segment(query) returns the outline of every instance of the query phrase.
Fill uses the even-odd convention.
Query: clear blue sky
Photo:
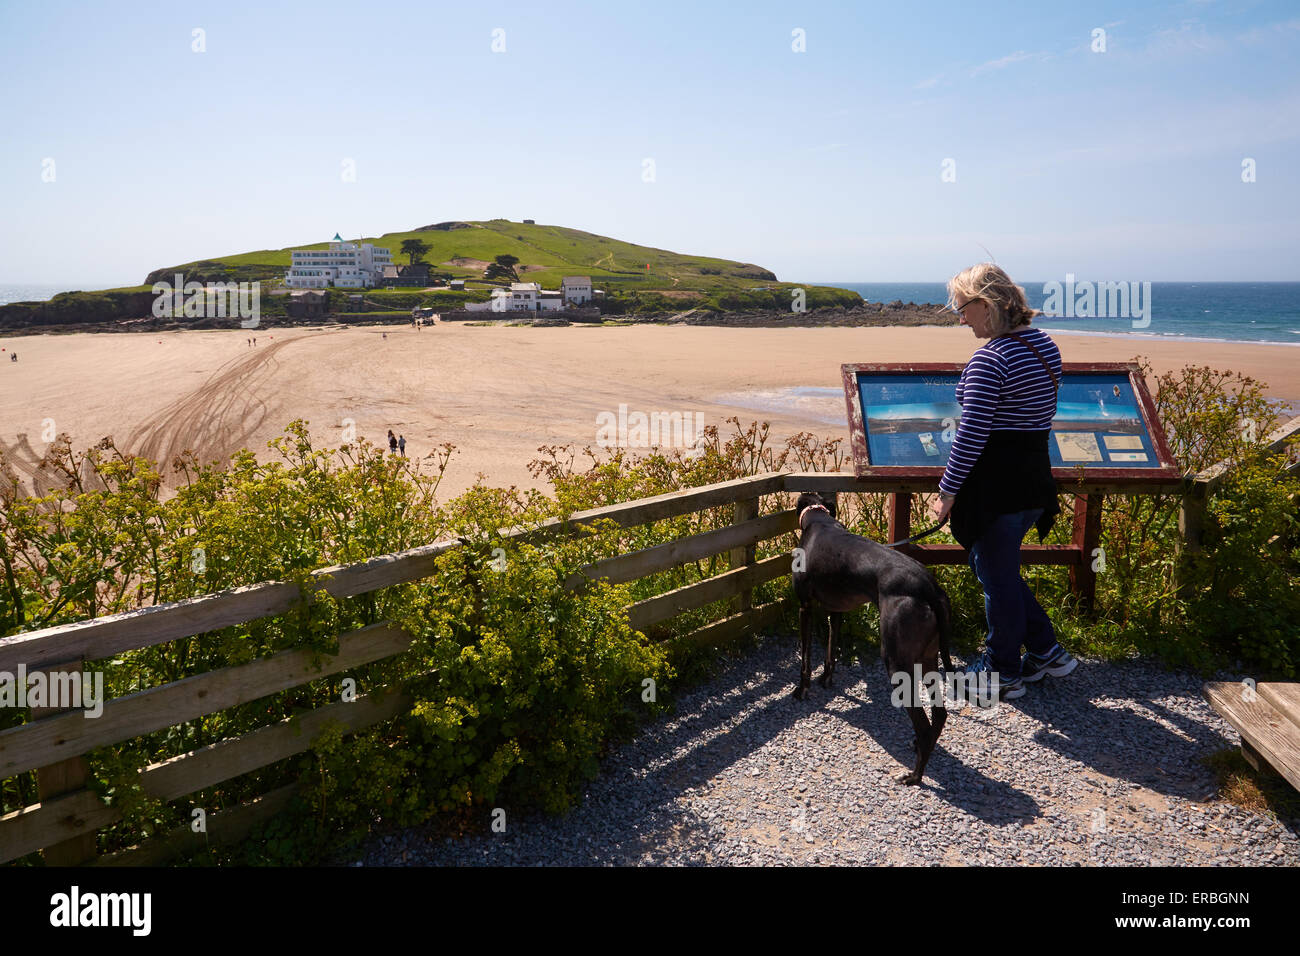
[[[246,2],[94,4],[0,0],[0,137],[0,282],[62,283],[84,289],[140,283],[150,269],[205,257],[404,229],[447,219],[530,218],[675,250],[760,263],[792,281],[940,281],[990,253],[1014,276],[1042,282],[1069,273],[1096,280],[1299,280],[1300,271],[1300,7],[1293,2],[1058,3],[345,3],[322,0],[280,8]],[[1257,182],[1242,183],[1242,160],[1255,159]],[[1106,53],[1092,52],[1094,28],[1106,30]],[[944,159],[955,160],[956,182],[941,181]],[[343,160],[355,161],[356,182],[341,181]],[[206,53],[192,52],[195,28],[205,30]],[[795,29],[804,30],[807,52],[792,51]],[[504,29],[505,52],[491,51],[496,28]],[[54,159],[55,182],[41,181],[46,158]],[[642,181],[646,158],[655,163],[655,182]]]

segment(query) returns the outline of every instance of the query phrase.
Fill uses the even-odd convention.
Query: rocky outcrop
[[[413,232],[438,231],[447,231],[472,228],[470,224],[464,222],[452,221],[438,223],[419,227]]]
[[[148,274],[143,283],[151,286],[156,282],[165,282],[174,285],[177,273],[183,274],[185,282],[198,282],[202,283],[230,281],[233,277],[230,268],[220,261],[206,260],[184,266],[157,269]]]
[[[885,305],[869,302],[854,308],[822,308],[800,313],[786,311],[758,310],[746,312],[718,312],[701,310],[679,320],[683,324],[745,328],[817,327],[822,326],[849,327],[916,326],[929,325],[958,326],[957,318],[937,305]],[[639,314],[614,317],[621,321],[661,323],[677,318],[676,314],[649,315]]]
[[[778,281],[774,273],[757,265],[750,263],[744,263],[739,266],[739,268],[728,270],[727,274],[734,277],[774,282]]]
[[[152,316],[152,307],[155,297],[151,292],[97,292],[71,292],[58,294],[49,301],[12,303],[0,307],[0,329],[9,331],[36,328],[77,326],[111,322]]]

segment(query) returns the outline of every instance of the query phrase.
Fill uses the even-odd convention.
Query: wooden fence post
[[[759,510],[759,497],[738,500],[734,505],[733,516],[733,523],[738,524],[756,518]],[[731,549],[729,566],[731,570],[754,564],[756,559],[756,543],[749,546]],[[753,588],[749,588],[740,593],[732,602],[732,612],[746,611],[753,607]]]
[[[39,800],[44,803],[56,797],[84,789],[89,779],[89,768],[84,756],[79,755],[36,770]],[[48,866],[73,866],[83,864],[96,857],[96,833],[90,832],[75,836],[47,847],[42,852]],[[43,669],[47,688],[46,701],[51,700],[55,684],[54,677],[55,673],[75,674],[80,686],[83,679],[83,661],[79,660],[53,665]],[[53,716],[74,708],[47,705],[30,708],[33,721]],[[65,682],[60,681],[59,686],[67,686]]]
[[[1191,598],[1194,585],[1194,577],[1191,571],[1191,564],[1202,552],[1202,539],[1211,485],[1207,482],[1193,479],[1180,504],[1178,520],[1179,535],[1176,546],[1176,558],[1174,567],[1176,588],[1179,599],[1186,600]]]

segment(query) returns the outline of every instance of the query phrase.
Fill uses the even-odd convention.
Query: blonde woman
[[[1058,644],[1052,624],[1020,575],[1020,546],[1029,527],[1036,527],[1042,541],[1059,513],[1056,484],[1051,472],[1048,443],[1062,368],[1059,349],[1047,334],[1030,326],[1033,315],[1023,292],[998,265],[982,263],[957,274],[948,283],[949,305],[978,338],[989,340],[972,354],[955,392],[963,411],[940,487],[936,513],[941,521],[951,513],[953,535],[969,553],[969,562],[984,590],[988,635],[982,656],[966,669],[971,677],[998,675],[998,699],[1011,700],[1024,695],[1025,683],[1070,673],[1078,663]]]

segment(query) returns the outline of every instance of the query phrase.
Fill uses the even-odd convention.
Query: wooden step
[[[1291,723],[1300,728],[1300,683],[1265,683],[1257,685],[1257,693],[1261,697]]]
[[[1290,719],[1300,713],[1300,684],[1259,684],[1253,695],[1246,693],[1246,688],[1238,682],[1210,682],[1202,687],[1203,694],[1214,709],[1234,726],[1241,736],[1243,753],[1257,769],[1265,769],[1258,764],[1261,760],[1282,776],[1296,789],[1300,791],[1300,720]]]

